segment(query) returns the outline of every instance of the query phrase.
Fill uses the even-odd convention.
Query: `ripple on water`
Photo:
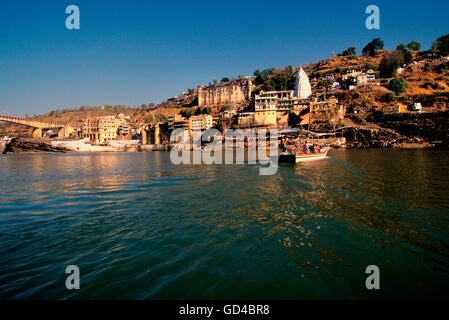
[[[197,165],[175,166],[170,163],[168,153],[83,154],[8,156],[0,157],[0,195],[0,298],[198,298],[361,298],[369,296],[363,288],[365,266],[376,263],[381,267],[383,282],[392,284],[382,292],[384,297],[439,295],[449,283],[448,200],[449,157],[447,152],[376,150],[340,150],[331,152],[329,159],[297,165],[280,165],[275,176],[260,176],[257,165]],[[80,266],[82,291],[68,292],[65,288],[65,266],[75,264]]]

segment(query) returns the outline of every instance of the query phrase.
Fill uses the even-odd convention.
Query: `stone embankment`
[[[428,141],[440,141],[447,144],[449,141],[449,111],[440,111],[442,112],[426,113],[396,113],[392,114],[378,113],[373,113],[367,120],[376,124],[384,128],[387,128],[393,130],[399,134],[409,137],[418,137]]]
[[[441,112],[423,113],[412,112],[396,113],[387,113],[377,112],[354,115],[348,115],[342,122],[343,127],[339,130],[347,140],[347,147],[363,148],[368,147],[432,147],[432,146],[446,148],[449,146],[449,111],[439,111]],[[311,129],[317,132],[334,132],[335,127],[325,122],[312,124]]]

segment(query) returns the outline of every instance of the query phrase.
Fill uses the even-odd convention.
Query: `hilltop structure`
[[[231,105],[235,105],[244,102],[249,101],[254,85],[251,79],[244,79],[223,83],[221,83],[206,87],[204,86],[198,86],[197,92],[198,100],[198,106],[213,106],[224,105],[228,104]]]
[[[307,75],[301,67],[300,67],[297,73],[295,84],[294,97],[300,98],[301,99],[305,99],[309,98],[312,94],[311,86]]]

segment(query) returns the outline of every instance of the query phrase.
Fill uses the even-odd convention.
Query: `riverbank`
[[[51,140],[39,138],[25,138],[21,137],[11,139],[4,147],[3,153],[8,154],[23,154],[46,153],[72,153],[85,152],[89,153],[116,152],[136,152],[159,151],[168,151],[170,150],[169,146],[164,144],[156,145],[140,145],[138,140],[119,140],[111,141],[106,145],[91,145],[88,139],[76,140]]]
[[[105,146],[99,145],[92,145],[79,141],[36,141],[30,138],[15,138],[5,147],[4,154],[32,154],[55,153],[97,153],[120,152],[140,152],[171,151],[171,146],[166,144],[154,145],[123,145],[119,143]],[[449,147],[440,141],[435,143],[427,142],[405,142],[392,144],[370,143],[365,144],[354,142],[349,142],[345,145],[330,148],[337,149],[383,149],[387,148],[402,149],[446,149]],[[248,149],[245,145],[244,149]],[[222,150],[225,150],[224,145]]]

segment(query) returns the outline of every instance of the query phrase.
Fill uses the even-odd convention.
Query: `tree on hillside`
[[[194,114],[196,115],[207,114],[211,114],[212,110],[211,107],[205,107],[201,106],[203,107],[199,107],[196,109]]]
[[[389,89],[393,91],[397,95],[398,95],[403,92],[405,92],[408,88],[408,83],[403,79],[392,79],[389,83]]]
[[[447,35],[444,35],[435,40],[432,44],[432,49],[440,51],[441,54],[445,56],[449,55],[449,34],[445,34]]]
[[[390,92],[389,92],[385,94],[380,97],[380,101],[386,103],[390,103],[396,100],[396,98],[394,94]]]
[[[287,90],[288,88],[289,79],[286,76],[282,75],[281,75],[274,78],[273,79],[274,82],[276,87],[276,90],[283,91]]]
[[[407,50],[407,51],[404,52],[404,63],[409,64],[413,62],[413,56],[411,52]]]
[[[399,44],[396,48],[396,50],[404,51],[408,50],[407,49],[406,45],[401,43],[402,44]]]
[[[157,122],[164,123],[168,121],[168,119],[165,115],[161,114],[156,114],[155,117],[155,121]]]
[[[403,63],[408,64],[412,63],[413,61],[413,57],[412,53],[406,48],[408,47],[403,44],[401,44],[397,46],[396,50],[403,54]]]
[[[372,70],[378,70],[379,66],[375,64],[365,63],[363,67],[362,66],[362,71],[367,72],[365,71]]]
[[[184,117],[189,118],[191,118],[189,117],[193,115],[195,111],[191,109],[182,109],[180,112],[180,114]]]
[[[411,42],[407,44],[407,48],[411,50],[418,51],[421,49],[421,44],[417,41],[411,41]]]
[[[356,55],[356,48],[354,47],[349,47],[349,48],[345,50],[340,54],[338,54],[338,56],[342,56],[355,57]]]
[[[365,56],[369,56],[374,57],[375,55],[376,50],[378,50],[383,49],[384,45],[384,42],[379,38],[375,38],[363,48],[362,53]]]
[[[291,65],[287,65],[289,66],[285,67],[285,72],[290,75],[293,75],[295,71],[295,70]]]
[[[266,69],[262,71],[258,70],[257,69],[254,73],[255,78],[256,76],[255,83],[257,85],[259,85],[264,83],[264,82],[268,80],[269,75],[272,75],[272,73],[274,69],[272,68],[268,69]]]
[[[276,85],[274,81],[272,80],[268,80],[266,81],[265,81],[262,87],[262,90],[265,91],[276,91]]]
[[[394,76],[395,75],[398,68],[405,63],[405,53],[400,50],[396,50],[383,58],[379,66],[380,77],[383,78],[390,78]]]
[[[230,79],[226,77],[224,77],[221,79],[221,83],[228,82],[230,82]]]

